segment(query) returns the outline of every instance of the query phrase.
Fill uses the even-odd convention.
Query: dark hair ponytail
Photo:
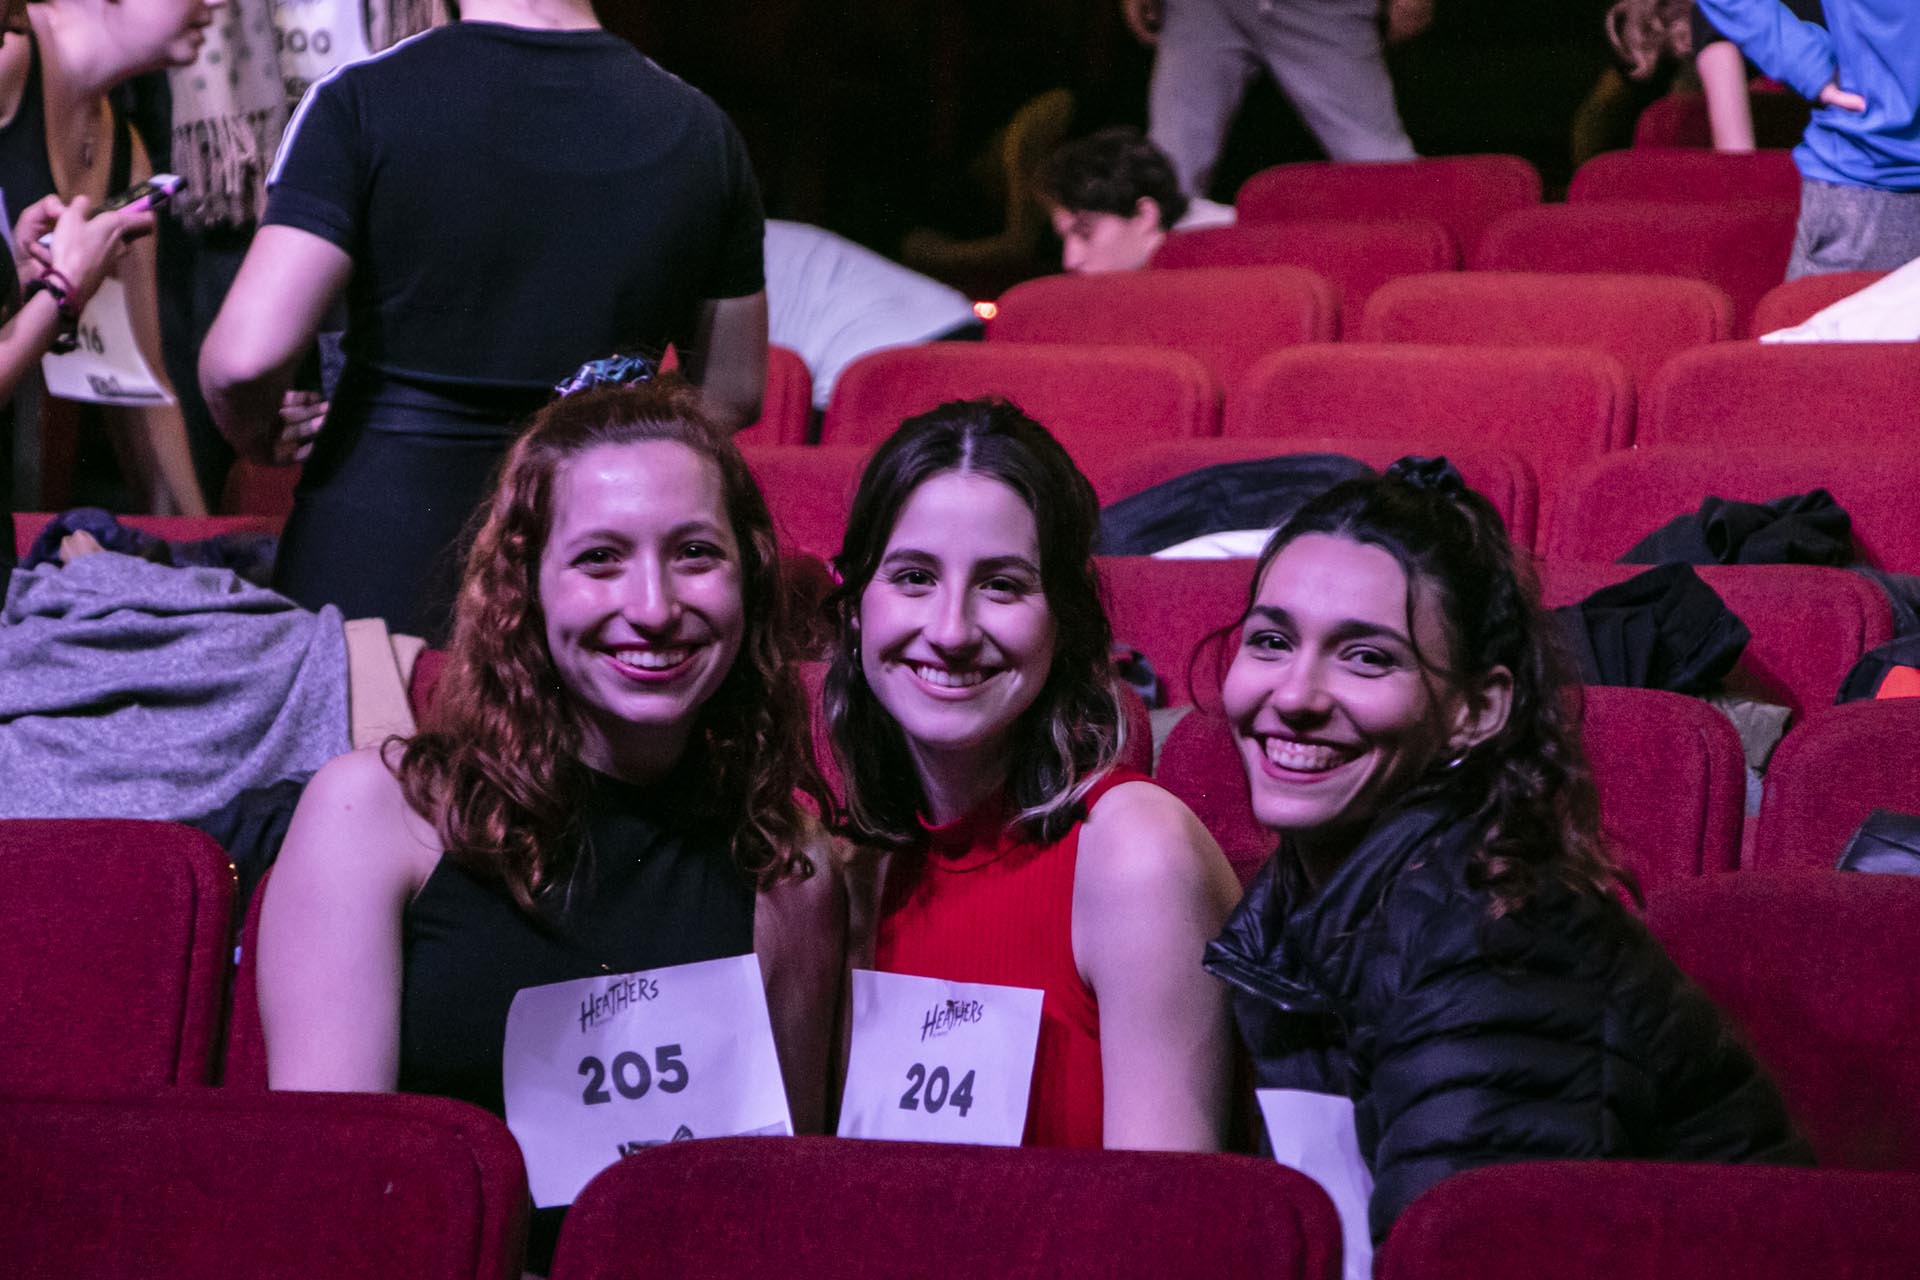
[[[1418,783],[1412,796],[1446,796],[1483,825],[1485,836],[1472,869],[1472,882],[1493,892],[1496,916],[1519,908],[1551,882],[1582,892],[1604,892],[1632,882],[1607,853],[1601,840],[1598,799],[1573,715],[1563,696],[1568,670],[1546,626],[1531,568],[1514,547],[1497,512],[1486,498],[1470,489],[1447,460],[1409,457],[1395,463],[1384,475],[1345,481],[1305,505],[1268,540],[1255,571],[1254,592],[1278,551],[1305,534],[1329,534],[1380,548],[1398,561],[1407,577],[1409,620],[1420,584],[1432,590],[1445,621],[1450,651],[1443,655],[1417,654],[1424,670],[1459,687],[1474,688],[1498,667],[1512,673],[1510,712],[1500,729]]]

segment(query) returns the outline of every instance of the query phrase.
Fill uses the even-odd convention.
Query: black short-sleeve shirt
[[[429,384],[532,388],[553,384],[583,361],[617,350],[651,350],[686,338],[699,302],[754,294],[763,288],[763,217],[757,187],[739,133],[715,103],[603,30],[551,31],[465,21],[422,34],[314,84],[293,117],[271,174],[265,224],[299,228],[336,244],[353,258],[347,342],[348,357],[388,374]]]

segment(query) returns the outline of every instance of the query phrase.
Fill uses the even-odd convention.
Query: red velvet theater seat
[[[1920,1178],[1902,1174],[1748,1166],[1588,1161],[1512,1163],[1475,1169],[1446,1179],[1406,1208],[1377,1257],[1376,1280],[1678,1280],[1804,1280],[1814,1277],[1884,1280],[1911,1274],[1920,1241],[1910,1207],[1920,1199]]]
[[[1790,707],[1799,717],[1830,705],[1847,673],[1863,653],[1892,636],[1891,610],[1884,591],[1862,576],[1837,568],[1795,565],[1701,566],[1699,575],[1746,624],[1752,636],[1728,682],[1730,690]],[[1576,603],[1598,590],[1645,571],[1649,566],[1584,563],[1550,560],[1538,565],[1545,605],[1549,607]]]
[[[9,1191],[0,1198],[0,1252],[10,1276],[101,1280],[200,1280],[204,1277],[247,1277],[251,1280],[507,1280],[519,1276],[526,1220],[526,1181],[518,1146],[500,1120],[467,1104],[437,1097],[359,1094],[252,1094],[207,1089],[118,1101],[0,1101],[0,1152]]]
[[[1597,155],[1579,167],[1568,190],[1568,202],[1635,201],[1709,204],[1752,199],[1776,201],[1798,208],[1802,180],[1789,150],[1773,149],[1736,153],[1681,147],[1637,147]]]
[[[781,548],[828,558],[838,553],[844,534],[847,515],[872,448],[865,444],[842,446],[785,446],[747,445],[741,450],[765,497]]]
[[[1849,703],[1820,710],[1789,731],[1770,764],[1751,861],[1756,870],[1832,868],[1853,834],[1875,808],[1920,815],[1920,698]]]
[[[1590,348],[1616,357],[1642,385],[1671,357],[1691,348],[1734,336],[1734,306],[1724,290],[1702,281],[1643,275],[1573,275],[1532,272],[1487,271],[1409,277],[1389,283],[1374,294],[1361,321],[1358,337],[1369,342],[1535,348],[1544,346]]]
[[[1706,149],[1712,147],[1711,123],[1703,95],[1697,91],[1685,92],[1675,90],[1652,102],[1642,111],[1635,125],[1634,148],[1681,147]],[[1810,115],[1810,103],[1775,82],[1755,77],[1749,88],[1756,144],[1767,149],[1792,149],[1801,139]]]
[[[1895,572],[1920,572],[1920,521],[1914,518],[1914,482],[1880,453],[1652,445],[1596,460],[1568,482],[1544,543],[1558,559],[1611,561],[1676,516],[1694,513],[1708,495],[1756,503],[1824,487],[1850,515],[1856,552],[1868,564]]]
[[[1541,203],[1543,180],[1531,164],[1517,156],[1492,154],[1425,158],[1409,162],[1367,163],[1312,162],[1280,165],[1255,174],[1240,188],[1235,203],[1241,222],[1251,223],[1323,218],[1357,221],[1427,217],[1444,225],[1464,251],[1470,254],[1488,225],[1506,213]]]
[[[257,884],[249,901],[237,947],[226,1026],[227,1034],[219,1081],[224,1088],[259,1091],[267,1088],[267,1063],[264,1033],[258,1002],[258,947],[262,906],[271,876],[271,869]]]
[[[1634,397],[1629,374],[1613,356],[1592,350],[1475,348],[1389,343],[1359,343],[1304,347],[1268,356],[1228,395],[1224,436],[1352,436],[1391,439],[1405,452],[1446,453],[1495,447],[1520,455],[1529,464],[1549,506],[1556,483],[1583,463],[1632,443]]]
[[[146,532],[167,541],[195,541],[227,534],[278,534],[284,522],[284,514],[197,517],[177,516],[122,515],[115,517],[125,526]],[[45,526],[55,518],[55,513],[14,512],[12,516],[16,554],[24,557]]]
[[[1749,872],[1670,885],[1649,899],[1648,921],[1679,965],[1733,1020],[1780,1087],[1789,1109],[1823,1166],[1920,1172],[1920,1054],[1920,967],[1913,963],[1913,941],[1920,936],[1920,878],[1832,871]]]
[[[1384,282],[1401,276],[1458,269],[1460,255],[1451,235],[1438,223],[1427,218],[1374,222],[1321,220],[1247,224],[1209,228],[1170,235],[1152,259],[1154,268],[1293,266],[1313,271],[1333,284],[1339,292],[1341,315],[1358,316],[1368,296]]]
[[[812,407],[812,381],[810,372],[799,354],[785,347],[769,345],[767,377],[760,417],[734,437],[741,444],[799,445],[806,443]]]
[[[1764,295],[1756,306],[1749,332],[1754,337],[1802,324],[1829,306],[1866,288],[1888,275],[1885,271],[1857,271],[1809,275],[1777,285]]]
[[[1920,413],[1920,345],[1911,342],[1772,344],[1726,343],[1683,353],[1665,366],[1641,396],[1640,443],[1761,448],[1781,447],[1815,449],[1835,447],[1881,452],[1889,461],[1906,459]]]
[[[209,836],[177,824],[139,820],[0,820],[0,861],[7,889],[0,896],[0,1094],[119,1093],[212,1082],[227,972],[234,878],[231,862]]]
[[[1331,1203],[1311,1180],[1269,1161],[1226,1155],[985,1147],[801,1138],[718,1140],[661,1145],[613,1165],[587,1186],[567,1217],[552,1273],[554,1280],[663,1280],[667,1277],[776,1275],[792,1280],[880,1277],[1263,1275],[1288,1280],[1334,1280],[1340,1272],[1340,1231]]]
[[[273,516],[283,521],[292,511],[295,490],[301,471],[300,464],[279,465],[236,459],[227,471],[220,503],[221,513],[231,516]]]
[[[1020,284],[999,298],[997,315],[988,324],[988,345],[1052,343],[1160,348],[1187,354],[1207,367],[1222,388],[1233,386],[1256,359],[1278,348],[1333,340],[1339,333],[1340,300],[1335,286],[1317,273],[1294,266],[1251,266],[1050,276]]]
[[[1534,471],[1519,453],[1462,439],[1444,445],[1438,437],[1411,434],[1391,436],[1381,422],[1378,437],[1359,430],[1355,434],[1220,438],[1181,441],[1122,451],[1107,458],[1091,460],[1087,469],[1097,489],[1110,503],[1206,466],[1266,458],[1288,453],[1340,453],[1380,470],[1407,454],[1442,453],[1460,470],[1467,483],[1490,500],[1513,537],[1523,545],[1530,545],[1537,522],[1538,497]],[[1358,419],[1345,419],[1325,425],[1354,431]]]
[[[1232,650],[1226,638],[1210,644],[1210,637],[1235,624],[1245,608],[1255,560],[1249,558],[1166,560],[1137,556],[1116,556],[1099,558],[1108,614],[1116,641],[1143,652],[1162,680],[1168,705],[1217,707],[1220,680]]]
[[[1741,332],[1761,296],[1784,278],[1797,219],[1797,205],[1775,201],[1745,201],[1714,205],[1610,201],[1532,208],[1508,215],[1489,229],[1468,265],[1474,270],[1667,275],[1706,281],[1724,289],[1734,302],[1737,331]]]
[[[837,382],[823,430],[822,445],[870,448],[889,437],[905,420],[952,400],[992,396],[1008,399],[1051,431],[1082,464],[1121,448],[1149,442],[1218,435],[1220,388],[1203,364],[1181,352],[1136,348],[1013,343],[948,343],[878,352],[853,363]]]
[[[1727,719],[1699,700],[1656,691],[1589,687],[1583,691],[1582,732],[1600,797],[1603,830],[1624,865],[1644,888],[1736,867],[1744,786],[1739,740]],[[1196,711],[1178,722],[1162,749],[1157,778],[1191,807],[1222,845],[1245,881],[1275,842],[1253,822],[1245,776],[1225,720]]]

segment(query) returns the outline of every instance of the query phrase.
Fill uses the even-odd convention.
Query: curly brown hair
[[[1521,909],[1542,887],[1554,882],[1579,892],[1608,892],[1617,884],[1639,898],[1633,878],[1613,860],[1602,839],[1598,798],[1575,718],[1563,692],[1569,682],[1566,662],[1548,630],[1531,566],[1511,541],[1491,502],[1465,486],[1445,460],[1407,458],[1384,474],[1344,481],[1308,503],[1274,533],[1258,560],[1247,610],[1255,606],[1265,570],[1284,547],[1307,534],[1332,535],[1379,548],[1394,557],[1407,577],[1407,616],[1414,615],[1416,587],[1430,588],[1445,620],[1449,653],[1415,655],[1429,676],[1465,687],[1475,686],[1497,667],[1512,673],[1512,700],[1502,728],[1417,782],[1403,802],[1442,797],[1485,832],[1469,880],[1492,893],[1494,917]]]
[[[1606,27],[1610,41],[1628,66],[1629,73],[1637,80],[1651,75],[1661,60],[1667,57],[1684,58],[1693,55],[1691,22],[1692,0],[1617,0],[1606,15]]]
[[[566,462],[595,447],[657,441],[678,442],[711,461],[720,473],[729,521],[741,550],[745,637],[739,656],[703,711],[674,775],[686,819],[724,835],[736,866],[763,886],[812,873],[804,848],[816,826],[801,797],[828,821],[834,811],[813,757],[804,696],[789,653],[791,638],[772,523],[765,502],[737,448],[702,412],[695,389],[669,374],[648,383],[579,392],[541,410],[509,452],[467,559],[448,662],[427,729],[406,743],[396,769],[409,805],[434,823],[448,857],[473,874],[505,886],[523,909],[538,915],[544,896],[569,884],[578,858],[577,818],[588,784],[579,719],[549,653],[538,587],[539,562],[552,522],[557,473]]]

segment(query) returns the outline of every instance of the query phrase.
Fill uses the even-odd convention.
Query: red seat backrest
[[[1461,254],[1444,226],[1427,218],[1372,222],[1313,220],[1216,227],[1169,235],[1150,263],[1156,269],[1284,265],[1306,268],[1329,280],[1339,292],[1342,316],[1358,316],[1371,293],[1386,281],[1400,276],[1458,269]]]
[[[195,517],[181,516],[117,515],[116,519],[127,527],[146,532],[166,541],[195,541],[228,534],[278,534],[285,522],[283,514]],[[25,556],[40,533],[55,518],[55,513],[14,512],[12,516],[16,555]]]
[[[1233,652],[1229,638],[1210,645],[1209,638],[1236,623],[1246,606],[1255,560],[1246,558],[1224,559],[1165,560],[1141,556],[1110,556],[1098,558],[1114,640],[1143,652],[1162,680],[1169,706],[1192,703],[1217,708],[1220,679]]]
[[[1665,367],[1641,396],[1639,440],[1642,444],[1717,445],[1748,447],[1828,448],[1837,443],[1898,458],[1905,456],[1920,407],[1920,348],[1911,342],[1766,344],[1745,342],[1721,344],[1681,354]]]
[[[1639,147],[1596,155],[1581,165],[1571,181],[1567,202],[1627,201],[1709,203],[1754,199],[1778,201],[1798,207],[1802,179],[1788,149],[1768,149],[1738,153],[1688,147]]]
[[[1485,229],[1502,214],[1540,203],[1543,183],[1537,170],[1520,156],[1492,154],[1425,158],[1408,162],[1376,163],[1313,162],[1281,165],[1256,173],[1240,188],[1235,201],[1240,220],[1248,223],[1313,218],[1360,220],[1431,218],[1446,227],[1463,250],[1470,254]]]
[[[232,864],[211,837],[180,824],[108,819],[0,820],[0,866],[5,867],[6,891],[0,895],[0,1094],[129,1092],[212,1083],[228,969],[234,881]]]
[[[115,1101],[0,1100],[0,1151],[5,1153],[11,1191],[0,1199],[0,1251],[13,1275],[194,1280],[209,1276],[300,1277],[307,1280],[407,1277],[411,1280],[507,1280],[520,1274],[527,1218],[525,1173],[518,1146],[500,1119],[470,1105],[439,1097],[341,1093],[254,1093],[206,1089]]]
[[[1161,348],[1189,355],[1209,369],[1221,388],[1232,387],[1256,359],[1277,348],[1333,340],[1339,333],[1340,302],[1334,285],[1316,273],[1294,266],[1243,266],[1042,277],[1017,286],[999,298],[997,313],[988,325],[988,345],[1050,343]]]
[[[1800,717],[1832,703],[1848,671],[1864,652],[1892,637],[1891,607],[1883,590],[1868,580],[1844,569],[1798,565],[1700,566],[1699,575],[1747,625],[1751,638],[1727,684],[1731,691],[1788,706]],[[1646,571],[1650,566],[1545,560],[1538,565],[1544,602],[1549,608],[1578,603],[1592,593]]]
[[[1755,308],[1749,331],[1750,336],[1758,336],[1802,324],[1827,307],[1872,285],[1890,273],[1883,271],[1855,271],[1807,275],[1775,286],[1762,296]]]
[[[1617,857],[1645,889],[1679,879],[1732,869],[1737,865],[1744,789],[1743,764],[1738,736],[1724,716],[1701,701],[1659,691],[1590,687],[1583,691],[1582,733],[1600,797],[1603,830]],[[1163,745],[1157,777],[1205,822],[1244,879],[1250,879],[1256,849],[1272,850],[1275,840],[1253,821],[1245,773],[1225,719],[1198,710],[1182,718]]]
[[[1489,499],[1517,543],[1530,547],[1537,524],[1538,496],[1534,471],[1518,452],[1480,446],[1462,438],[1447,442],[1440,436],[1383,434],[1372,436],[1361,421],[1331,412],[1318,428],[1323,432],[1342,431],[1339,435],[1265,436],[1245,435],[1228,438],[1181,441],[1123,451],[1088,467],[1097,489],[1111,503],[1200,468],[1295,453],[1335,453],[1353,457],[1379,471],[1405,455],[1442,453],[1457,466],[1467,484]]]
[[[231,516],[271,516],[284,520],[292,511],[295,489],[302,470],[299,464],[275,465],[236,458],[227,472],[220,501],[221,514]]]
[[[1707,496],[1759,503],[1824,487],[1851,516],[1856,552],[1868,564],[1895,572],[1920,572],[1920,522],[1913,519],[1913,481],[1878,453],[1651,445],[1598,459],[1567,483],[1544,542],[1554,558],[1611,562],[1672,518],[1693,513]]]
[[[1735,332],[1741,332],[1761,296],[1784,278],[1797,221],[1797,204],[1774,201],[1745,201],[1711,205],[1608,201],[1584,204],[1544,206],[1507,215],[1489,229],[1468,265],[1474,270],[1667,275],[1710,282],[1725,290],[1734,302]]]
[[[1818,710],[1791,730],[1770,761],[1752,855],[1752,867],[1769,872],[1785,868],[1820,869],[1833,867],[1855,831],[1876,807],[1920,815],[1920,699],[1867,700]]]
[[[1713,139],[1710,119],[1702,93],[1673,91],[1652,102],[1642,111],[1636,123],[1633,147],[1664,147],[1711,148]],[[1762,147],[1787,150],[1798,144],[1810,116],[1810,105],[1796,94],[1768,81],[1756,80],[1750,85],[1750,99],[1756,143]]]
[[[1590,458],[1632,444],[1634,399],[1630,375],[1615,357],[1595,350],[1472,348],[1391,343],[1356,343],[1300,348],[1266,357],[1229,396],[1223,432],[1225,436],[1345,436],[1389,438],[1402,453],[1448,453],[1496,447],[1525,458],[1549,508],[1558,482]],[[1508,526],[1523,545],[1531,545],[1531,532]]]
[[[780,544],[784,549],[803,551],[829,560],[840,551],[849,510],[872,447],[866,446],[746,446],[741,450],[766,500]]]
[[[1920,1242],[1909,1207],[1920,1194],[1920,1178],[1904,1174],[1768,1167],[1596,1160],[1572,1162],[1522,1162],[1477,1168],[1443,1180],[1405,1210],[1378,1254],[1377,1280],[1421,1280],[1470,1274],[1477,1280],[1530,1280],[1549,1275],[1566,1280],[1649,1280],[1683,1276],[1693,1280],[1797,1280],[1809,1276],[1892,1277],[1908,1270]]]
[[[1733,305],[1723,289],[1700,281],[1645,275],[1570,275],[1533,272],[1464,272],[1405,278],[1387,284],[1373,295],[1356,336],[1368,342],[1415,343],[1457,346],[1591,348],[1617,358],[1641,385],[1678,352],[1734,336]]]
[[[851,364],[838,381],[823,430],[822,445],[870,448],[892,435],[903,421],[952,400],[989,396],[1005,397],[1045,427],[1078,459],[1095,458],[1138,443],[1218,435],[1220,387],[1200,362],[1181,352],[1140,348],[1012,343],[947,343],[877,352]]]
[[[806,443],[812,408],[812,381],[810,372],[799,354],[785,347],[769,345],[767,377],[761,412],[757,420],[736,434],[735,440],[742,444],[800,445]]]
[[[266,1047],[258,1000],[258,949],[261,911],[271,875],[271,868],[256,885],[248,904],[235,957],[231,999],[227,1021],[227,1037],[219,1081],[224,1088],[259,1091],[268,1088]]]
[[[1682,969],[1731,1017],[1780,1087],[1790,1112],[1824,1166],[1920,1172],[1920,1053],[1920,967],[1913,964],[1913,942],[1920,937],[1920,881],[1909,877],[1824,871],[1736,874],[1669,886],[1649,899],[1648,922]]]
[[[1122,1277],[1255,1274],[1321,1280],[1339,1272],[1340,1228],[1331,1203],[1311,1179],[1269,1161],[1210,1154],[993,1147],[805,1138],[775,1141],[746,1138],[659,1145],[613,1165],[587,1186],[565,1219],[552,1280],[633,1280],[673,1272],[846,1280],[899,1275],[1083,1274]],[[884,1206],[884,1212],[822,1211],[822,1206]],[[750,1228],[739,1220],[742,1205],[754,1205]]]

